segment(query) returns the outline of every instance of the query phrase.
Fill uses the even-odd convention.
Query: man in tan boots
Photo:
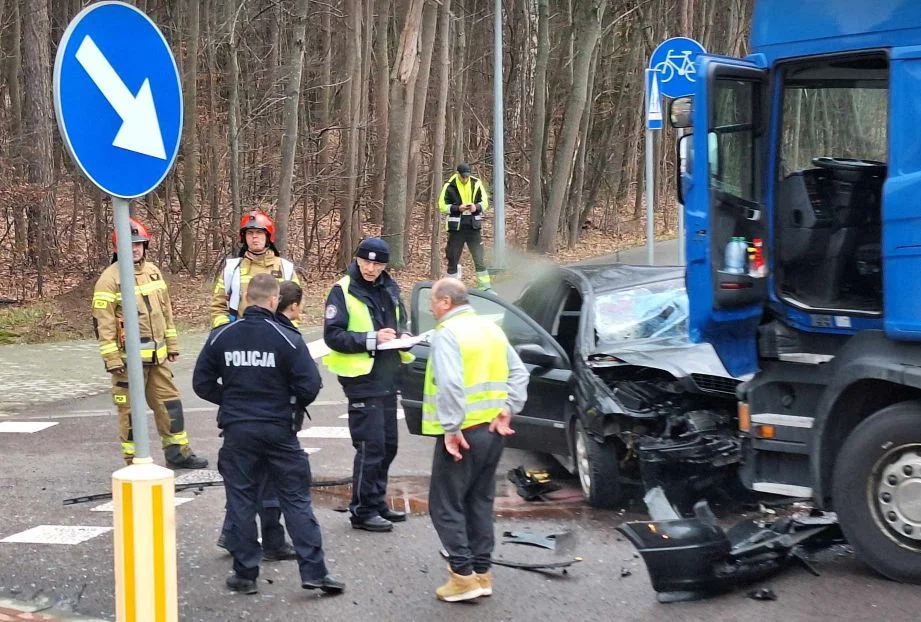
[[[425,373],[422,433],[438,437],[434,454],[429,495],[429,512],[442,544],[448,555],[450,579],[435,591],[438,599],[451,602],[492,595],[491,555],[495,544],[493,517],[496,471],[504,445],[504,437],[515,433],[510,426],[511,416],[520,412],[525,403],[529,373],[499,327],[493,322],[477,315],[469,305],[466,287],[456,279],[444,278],[434,284],[431,296],[431,311],[438,322],[431,343],[431,353]]]

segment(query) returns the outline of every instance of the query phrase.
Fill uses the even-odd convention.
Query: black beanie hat
[[[367,260],[382,263],[389,263],[390,249],[386,241],[378,237],[364,238],[359,244],[356,252],[356,256]]]

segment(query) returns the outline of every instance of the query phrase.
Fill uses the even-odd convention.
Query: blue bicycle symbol
[[[694,82],[696,77],[696,70],[693,62],[691,59],[692,50],[687,50],[680,52],[673,50],[669,50],[666,55],[666,59],[655,65],[654,69],[660,76],[660,83],[667,83],[671,81],[676,74],[684,78],[689,82]]]

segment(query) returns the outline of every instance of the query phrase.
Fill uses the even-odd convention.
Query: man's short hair
[[[262,273],[253,277],[247,286],[246,297],[247,303],[251,305],[266,306],[271,298],[279,294],[279,284],[275,277],[268,273]]]
[[[441,298],[446,297],[450,299],[453,307],[469,304],[469,300],[467,287],[458,279],[445,277],[437,281],[433,287],[433,295],[437,298]]]
[[[279,300],[277,310],[278,313],[282,313],[294,304],[302,302],[303,292],[301,287],[298,283],[289,280],[281,283],[279,287]]]

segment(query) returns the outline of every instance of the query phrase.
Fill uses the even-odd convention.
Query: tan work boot
[[[474,573],[467,575],[460,575],[451,571],[448,582],[443,585],[436,590],[436,595],[438,599],[448,602],[455,602],[475,599],[483,594],[478,578]]]
[[[491,571],[488,571],[484,573],[475,573],[477,580],[482,591],[482,596],[491,596],[493,592],[492,589],[492,581],[493,577]]]

